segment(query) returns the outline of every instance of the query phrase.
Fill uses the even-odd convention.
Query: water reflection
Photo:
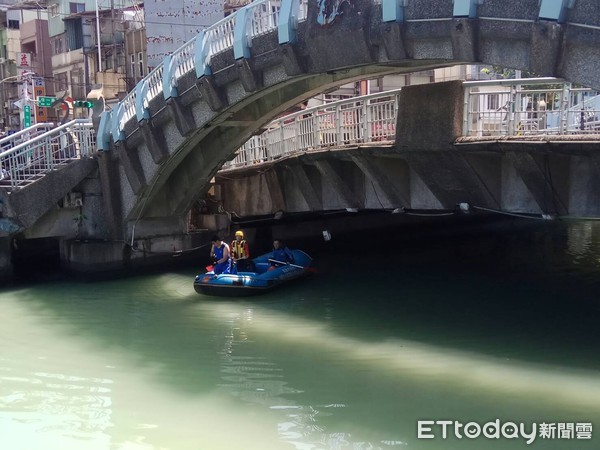
[[[586,265],[590,268],[600,268],[600,222],[588,222],[577,222],[570,225],[567,229],[568,236],[567,243],[567,254],[572,257],[573,263],[577,265]]]
[[[231,328],[221,359],[221,389],[245,402],[266,406],[278,416],[278,431],[282,440],[299,449],[368,448],[386,448],[390,446],[406,446],[414,435],[409,424],[416,424],[416,418],[431,414],[431,405],[423,402],[423,393],[407,400],[405,392],[442,389],[455,395],[445,394],[444,402],[468,400],[469,404],[476,404],[476,417],[494,417],[496,410],[514,410],[522,417],[535,417],[536,410],[543,421],[542,410],[561,415],[577,413],[577,417],[600,418],[600,383],[597,372],[576,371],[558,367],[529,364],[519,361],[506,361],[477,354],[426,345],[412,341],[396,339],[381,343],[370,343],[340,336],[318,323],[282,314],[257,306],[251,309],[232,303],[201,305],[202,317],[210,315],[216,320],[228,318]],[[306,354],[312,354],[312,367],[302,371],[318,374],[332,381],[337,377],[319,365],[331,365],[341,378],[337,383],[361,385],[365,378],[377,377],[377,390],[394,392],[388,399],[398,425],[395,432],[381,430],[376,422],[359,424],[354,421],[348,430],[340,429],[346,417],[357,415],[352,409],[358,403],[370,403],[363,392],[343,395],[351,404],[306,402],[312,395],[299,387],[306,379],[306,372],[298,376],[293,372],[295,365],[270,346],[268,351],[258,353],[274,356],[257,358],[250,356],[261,344],[276,342],[302,361],[307,361]],[[380,404],[369,406],[381,418]],[[274,361],[285,361],[285,368]],[[375,433],[380,439],[368,440]]]
[[[0,332],[0,341],[4,343],[0,353],[0,433],[4,448],[27,449],[48,448],[48,442],[65,449],[73,448],[73,440],[85,440],[93,444],[88,448],[106,448],[110,438],[104,431],[112,426],[112,378],[95,376],[95,368],[90,374],[81,366],[75,365],[67,358],[75,347],[51,341],[44,342],[45,333],[30,316],[30,311],[4,297],[2,304],[4,322]]]

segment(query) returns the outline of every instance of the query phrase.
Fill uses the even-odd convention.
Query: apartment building
[[[17,130],[27,123],[46,122],[55,118],[54,112],[35,106],[33,99],[37,95],[53,95],[50,46],[48,39],[47,16],[45,11],[37,7],[32,9],[29,4],[12,2],[0,6],[0,130],[5,131]],[[26,120],[25,118],[25,106],[29,106]]]
[[[126,92],[125,73],[124,34],[122,10],[128,2],[121,0],[100,1],[88,0],[75,2],[63,0],[48,0],[48,25],[52,54],[52,68],[55,88],[57,96],[73,100],[84,100],[93,88],[102,88],[104,97],[118,100],[120,94]],[[88,111],[72,110],[74,117],[87,116]],[[96,12],[96,2],[99,8]]]

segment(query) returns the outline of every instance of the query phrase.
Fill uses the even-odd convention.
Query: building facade
[[[220,20],[224,17],[224,0],[172,0],[168,1],[158,0],[146,0],[144,6],[147,41],[147,62],[148,70],[151,70],[163,61],[164,57],[195,37],[200,31]]]
[[[30,9],[13,4],[5,6],[0,5],[0,17],[1,23],[0,40],[1,44],[0,55],[0,129],[4,132],[9,132],[21,129],[24,125],[53,120],[54,116],[53,112],[46,109],[37,108],[34,100],[36,95],[49,95],[53,94],[52,83],[51,56],[48,38],[47,17],[46,12],[38,8]]]

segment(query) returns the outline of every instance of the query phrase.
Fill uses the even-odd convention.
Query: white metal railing
[[[206,47],[204,57],[208,65],[213,56],[233,47],[235,24],[238,14],[234,13],[203,30]],[[249,29],[245,31],[251,43],[252,37],[275,30],[279,22],[280,0],[256,0],[245,7],[250,9],[252,22]],[[172,56],[175,65],[174,76],[178,78],[194,69],[195,37],[173,52]],[[144,80],[147,85],[146,96],[144,100],[145,105],[160,94],[162,87],[162,78],[163,66],[161,62]],[[120,118],[120,129],[135,114],[132,105],[136,106],[134,90],[123,101],[123,112]],[[293,12],[292,16],[297,18],[298,23],[306,20],[308,11],[308,0],[298,0],[297,6],[298,10]],[[447,17],[431,18],[425,14],[420,18],[406,19],[406,22],[443,21],[453,20],[454,16]],[[512,21],[530,23],[534,20],[500,17],[483,17],[479,20],[504,21]],[[573,23],[568,25],[584,27],[592,29],[600,29],[596,26]],[[519,120],[522,130],[526,131],[530,124],[525,120]],[[373,0],[373,4],[381,4],[381,0]],[[574,114],[571,120],[575,120]]]
[[[54,128],[55,124],[53,123],[38,123],[10,135],[3,137],[0,141],[0,152],[8,150],[39,135],[44,133],[53,128]]]
[[[254,136],[239,150],[235,159],[227,163],[223,168],[235,168],[274,160],[284,155],[313,150],[325,149],[333,147],[371,142],[390,143],[394,141],[398,103],[399,89],[335,102],[308,109],[279,118],[269,124],[266,131],[259,135]]]
[[[300,3],[299,8],[300,8],[298,18],[298,22],[301,22],[306,20],[308,16],[308,0],[300,0],[299,3]]]
[[[173,57],[175,68],[174,74],[177,79],[181,77],[191,71],[195,68],[194,64],[194,60],[195,38],[186,43],[178,49],[173,52]]]
[[[37,136],[10,149],[0,153],[0,180],[14,188],[25,185],[58,168],[62,164],[74,159],[78,159],[91,156],[95,149],[95,132],[90,119],[76,119]]]
[[[477,137],[600,133],[600,95],[591,89],[583,88],[573,88],[569,83],[553,78],[498,80],[465,82],[464,135]],[[348,99],[305,110],[279,118],[269,124],[263,133],[252,137],[239,149],[235,158],[224,165],[222,169],[231,169],[271,161],[285,155],[334,147],[351,146],[361,143],[373,142],[390,143],[394,141],[398,109],[399,89],[382,93]]]
[[[232,14],[210,26],[204,31],[207,51],[204,55],[208,64],[212,57],[233,47],[234,39],[234,31],[237,14]],[[276,29],[279,21],[280,0],[260,0],[250,3],[247,7],[252,9],[251,16],[252,22],[248,33],[250,40],[254,37]],[[174,75],[177,79],[194,69],[195,38],[183,45],[172,53],[173,62],[175,66]],[[162,93],[163,73],[163,63],[161,63],[145,77],[146,89],[145,93],[144,104],[148,105],[150,101]],[[123,110],[120,119],[120,125],[122,129],[124,124],[135,115],[136,95],[136,90],[132,90],[121,102]],[[300,0],[297,15],[299,23],[307,19],[307,0]]]
[[[135,89],[130,92],[121,100],[121,104],[124,110],[123,109],[122,123],[124,124],[136,114],[136,93]]]
[[[261,1],[251,3],[249,7],[251,7],[253,11],[252,18],[252,22],[250,30],[250,37],[252,37],[267,33],[277,28],[280,6],[280,0],[263,0]]]
[[[206,55],[208,60],[214,55],[233,47],[233,33],[235,25],[236,14],[233,14],[217,22],[205,30],[205,34],[208,44],[208,54]]]
[[[569,83],[553,78],[543,78],[539,79],[495,80],[475,82],[465,82],[465,110],[463,126],[463,135],[468,136],[484,137],[489,136],[506,136],[562,134],[583,134],[600,133],[600,98],[597,92],[586,88],[573,88]]]

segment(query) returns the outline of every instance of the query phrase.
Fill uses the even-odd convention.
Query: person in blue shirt
[[[216,276],[222,273],[230,273],[231,269],[231,260],[229,246],[221,240],[220,236],[214,236],[212,239],[212,245],[210,255],[215,261],[213,270]]]
[[[294,263],[294,258],[292,252],[285,246],[281,240],[275,239],[273,242],[273,249],[270,263],[271,265],[269,269],[270,270],[283,265],[286,263]]]

